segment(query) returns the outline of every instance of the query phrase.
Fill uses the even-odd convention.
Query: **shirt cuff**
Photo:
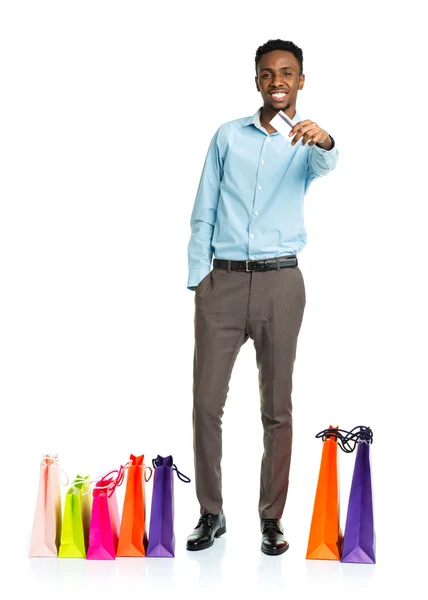
[[[204,267],[190,269],[187,284],[187,288],[191,290],[196,287],[199,283],[211,270],[211,266],[202,266]]]

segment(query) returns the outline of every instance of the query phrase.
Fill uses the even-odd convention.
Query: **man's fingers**
[[[313,125],[316,125],[316,123],[315,123],[310,120],[305,120],[297,123],[291,128],[289,136],[296,133],[303,128],[306,127]]]
[[[305,125],[307,126],[302,126],[298,129],[296,129],[296,134],[293,139],[292,144],[296,143],[302,136],[305,132],[307,127],[310,127],[310,125]]]
[[[293,146],[302,138],[302,145],[309,144],[307,145],[312,146],[319,142],[325,138],[325,133],[316,123],[309,120],[305,120],[297,123],[290,129],[289,137],[294,136],[291,142]]]
[[[303,145],[309,141],[312,138],[320,131],[318,127],[316,127],[305,131],[307,132],[303,135],[302,144]]]
[[[320,132],[316,134],[308,144],[310,146],[312,146],[318,143],[322,140],[323,136],[323,132],[321,130]]]
[[[294,134],[303,127],[306,126],[310,125],[312,122],[311,120],[304,120],[297,123],[291,128],[289,136],[290,135]]]
[[[300,131],[298,131],[296,135],[291,142],[293,146],[303,135],[303,138],[302,143],[306,143],[315,133],[319,131],[319,127],[315,124],[311,123],[312,124],[302,127]]]

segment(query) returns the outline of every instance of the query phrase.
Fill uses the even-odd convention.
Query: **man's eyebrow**
[[[278,70],[286,69],[290,70],[294,70],[294,68],[290,66],[286,66],[282,67]],[[270,68],[262,68],[260,72],[264,71],[265,70],[271,71],[273,72],[274,70]]]

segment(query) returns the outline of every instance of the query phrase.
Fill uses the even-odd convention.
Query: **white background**
[[[54,598],[141,597],[159,598],[196,591],[200,597],[216,597],[235,588],[254,597],[270,594],[299,598],[327,595],[376,598],[381,591],[395,599],[415,589],[421,578],[426,539],[425,451],[426,355],[426,140],[425,29],[418,2],[303,2],[163,2],[153,7],[144,2],[44,1],[11,1],[0,4],[1,211],[0,228],[2,456],[2,587],[16,586],[10,597]],[[302,117],[314,120],[335,137],[341,155],[336,171],[312,184],[304,204],[309,243],[299,258],[306,284],[307,304],[299,342],[294,381],[294,440],[289,493],[283,521],[291,549],[279,558],[262,555],[257,507],[262,438],[255,350],[251,340],[241,349],[232,374],[224,418],[223,496],[229,531],[207,551],[187,554],[184,543],[200,515],[194,489],[191,413],[194,328],[194,293],[187,289],[187,245],[190,238],[190,216],[209,141],[220,123],[253,114],[262,103],[254,82],[254,56],[258,46],[275,37],[293,41],[303,49],[306,84],[298,96],[297,110]],[[122,559],[106,562],[27,558],[41,456],[45,452],[57,452],[68,475],[102,473],[126,461],[130,453],[145,454],[147,464],[154,456],[172,454],[178,467],[193,479],[191,485],[175,481],[177,547],[175,560]],[[322,444],[314,435],[331,424],[346,428],[364,424],[374,429],[372,455],[377,561],[376,566],[305,560],[305,555]],[[341,520],[344,525],[354,457],[340,454]]]

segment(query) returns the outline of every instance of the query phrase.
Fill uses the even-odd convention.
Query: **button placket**
[[[258,177],[256,182],[258,191],[262,191],[263,190],[263,186],[259,183],[260,172],[258,172]],[[266,162],[264,158],[260,158],[260,164],[264,166]],[[265,143],[270,143],[270,137],[267,135],[265,139]],[[259,212],[258,211],[254,209],[253,212],[253,216],[258,216]],[[254,239],[254,234],[249,232],[249,236],[250,240]],[[254,260],[254,256],[250,256],[250,260]],[[263,143],[262,150],[262,154],[264,150],[264,145]],[[249,244],[249,253],[250,251],[250,242]],[[256,199],[257,197],[257,192],[255,198]]]

